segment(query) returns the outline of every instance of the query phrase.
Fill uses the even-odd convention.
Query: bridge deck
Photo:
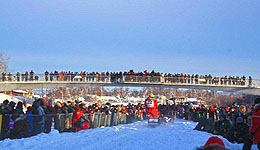
[[[233,91],[253,89],[260,89],[260,87],[251,87],[239,85],[225,85],[205,84],[198,84],[178,83],[172,83],[152,82],[91,82],[71,81],[29,81],[25,82],[0,82],[0,90],[1,92],[6,91],[10,91],[20,89],[18,90],[29,89],[52,88],[63,87],[73,87],[94,86],[114,86],[135,87],[160,87],[179,88],[202,89],[214,90],[229,91]]]

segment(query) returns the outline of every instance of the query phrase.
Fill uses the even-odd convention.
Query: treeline
[[[247,104],[253,102],[253,101],[256,97],[257,96],[244,95],[234,94],[232,93],[230,94],[206,91],[207,90],[197,90],[193,89],[187,90],[182,90],[175,88],[165,88],[157,87],[147,88],[147,87],[139,89],[125,88],[121,87],[117,88],[115,88],[93,87],[82,87],[78,88],[59,88],[49,91],[47,95],[49,98],[58,99],[62,99],[67,100],[76,99],[80,97],[83,97],[87,95],[108,96],[118,96],[122,98],[131,97],[148,97],[151,92],[155,95],[159,95],[166,96],[167,99],[174,97],[180,97],[199,98],[205,100],[208,105],[214,104],[215,105],[226,105],[231,104],[234,102],[238,102],[242,104]]]

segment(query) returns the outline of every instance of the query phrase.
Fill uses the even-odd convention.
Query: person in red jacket
[[[75,110],[72,117],[72,127],[75,131],[76,132],[77,132],[83,129],[89,129],[89,124],[87,119],[85,118],[83,110],[80,110],[82,109],[78,106],[76,106]]]
[[[158,102],[156,98],[153,97],[155,96],[151,93],[149,97],[149,98],[146,99],[145,104],[147,110],[147,114],[149,118],[158,118]]]
[[[249,138],[245,143],[243,147],[243,150],[250,150],[253,144],[253,142],[257,143],[257,146],[259,150],[260,150],[260,98],[257,98],[254,103],[253,113],[252,118],[252,122],[249,133]]]
[[[216,110],[213,105],[211,105],[208,111],[209,116],[209,120],[213,123],[215,120]]]

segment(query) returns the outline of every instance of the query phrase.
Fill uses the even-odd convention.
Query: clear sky
[[[260,0],[0,0],[0,52],[11,57],[9,68],[13,72],[33,69],[37,73],[41,73],[46,70],[71,71],[122,71],[133,69],[137,71],[150,70],[154,69],[161,72],[182,73],[192,73],[220,75],[251,75],[256,78],[260,78]]]

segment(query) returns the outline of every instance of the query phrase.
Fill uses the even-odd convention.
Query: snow
[[[1,93],[0,94],[0,104],[3,103],[4,100],[15,101],[13,102],[18,103],[20,101],[22,101],[18,99],[13,96],[8,95]]]
[[[203,146],[206,142],[208,138],[213,135],[208,133],[194,130],[192,129],[196,126],[196,122],[177,119],[173,123],[169,123],[161,125],[155,128],[147,128],[147,121],[139,121],[131,124],[121,125],[113,127],[106,127],[81,131],[76,133],[59,133],[55,130],[48,134],[43,133],[33,137],[22,139],[17,139],[13,140],[7,139],[3,141],[0,141],[0,149],[3,150],[17,149],[22,150],[35,150],[39,149],[58,150],[87,150],[85,149],[92,150],[102,149],[109,150],[154,150],[158,149],[163,150],[194,150],[198,147]],[[232,150],[241,150],[243,145],[244,144],[232,144],[222,137],[218,136],[220,138],[224,141],[226,147]],[[257,150],[255,144],[251,150]]]

